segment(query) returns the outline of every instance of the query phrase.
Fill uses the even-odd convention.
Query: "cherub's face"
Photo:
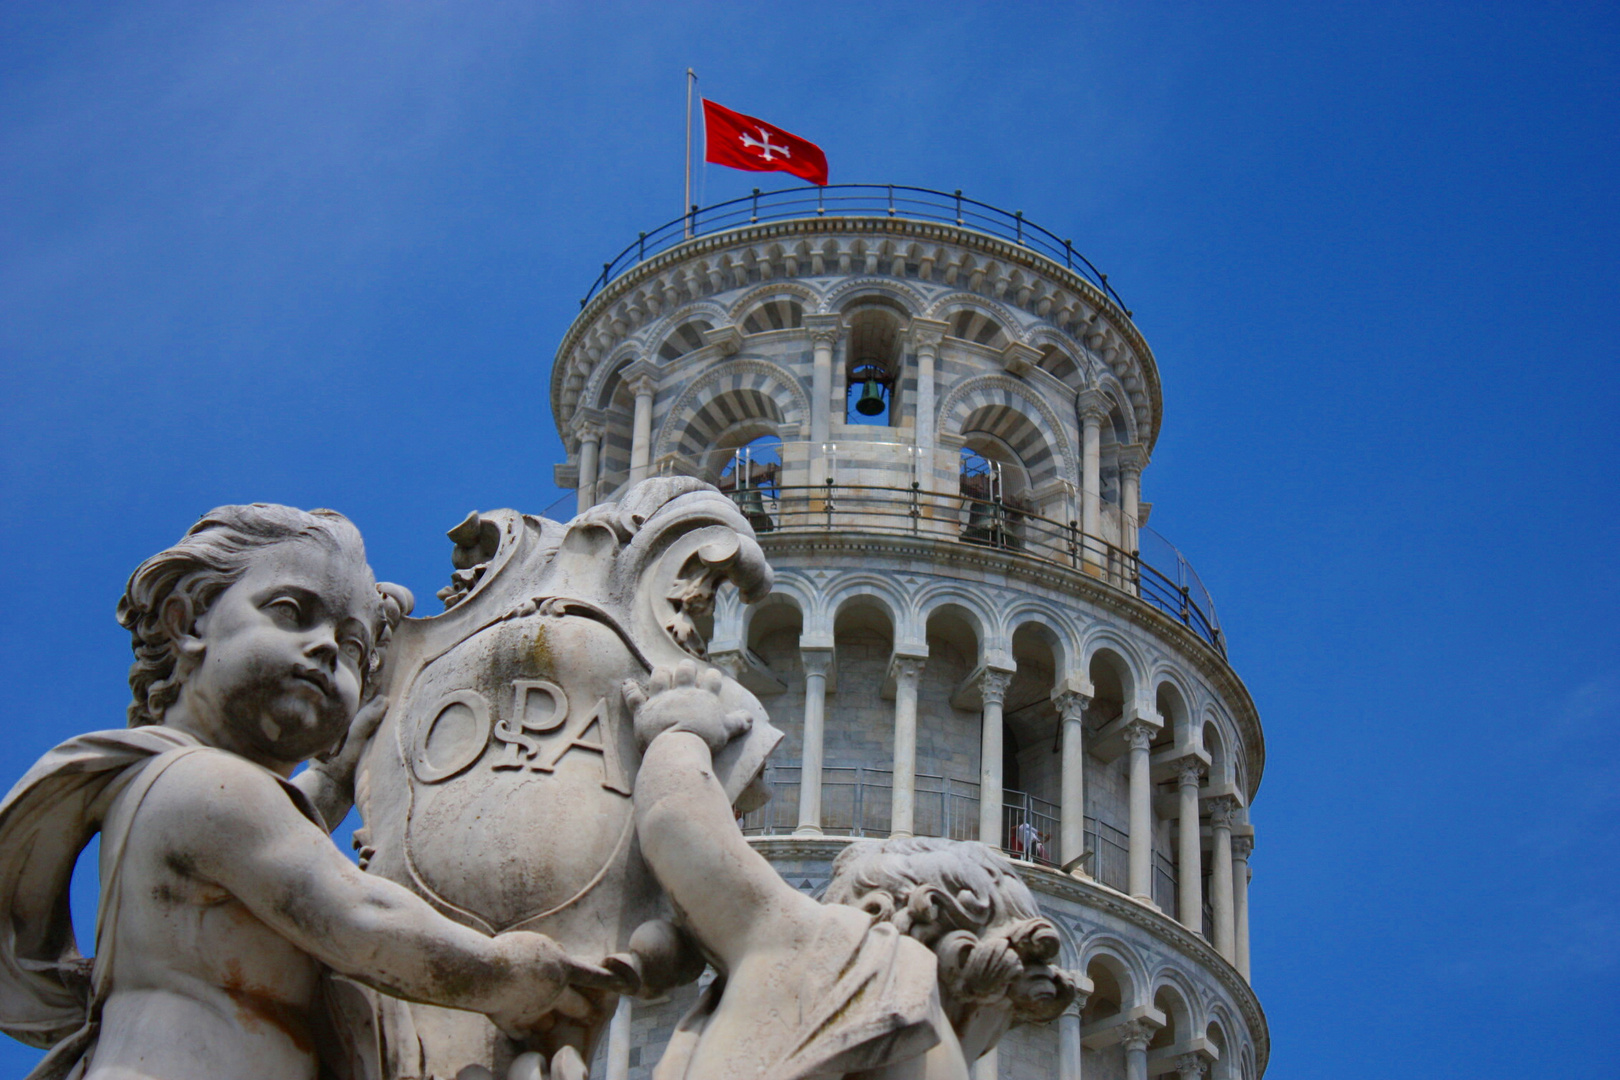
[[[378,600],[373,579],[360,550],[340,549],[312,539],[297,539],[262,548],[247,573],[218,596],[194,625],[193,634],[205,646],[201,661],[185,681],[184,694],[192,714],[209,717],[215,727],[257,758],[286,763],[302,761],[331,747],[343,735],[358,706],[364,673],[374,646],[371,627]]]

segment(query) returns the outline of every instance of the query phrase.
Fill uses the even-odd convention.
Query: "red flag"
[[[828,171],[825,155],[817,145],[758,119],[727,109],[706,99],[702,101],[705,117],[706,161],[748,171],[784,171],[819,185],[827,185]]]

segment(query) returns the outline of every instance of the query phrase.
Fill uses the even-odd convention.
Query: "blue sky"
[[[706,94],[821,143],[834,179],[960,189],[1074,238],[1130,303],[1163,373],[1165,426],[1142,487],[1157,527],[1190,555],[1213,594],[1268,732],[1252,889],[1255,984],[1272,1023],[1274,1078],[1599,1076],[1612,1068],[1612,1019],[1620,1010],[1620,680],[1615,355],[1620,313],[1613,263],[1620,246],[1620,18],[1606,5],[1249,3],[1244,5],[316,3],[142,4],[8,3],[0,6],[0,548],[12,607],[1,628],[5,782],[62,737],[122,722],[129,641],[111,617],[127,573],[215,504],[256,499],[341,508],[365,531],[374,567],[430,600],[449,570],[443,531],[474,508],[552,504],[549,361],[591,278],[634,235],[680,213],[683,69],[696,66]],[[763,178],[714,168],[700,182],[708,202],[743,194]],[[0,1069],[19,1075],[37,1055],[0,1039]]]

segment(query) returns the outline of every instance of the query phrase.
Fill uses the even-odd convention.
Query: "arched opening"
[[[626,357],[603,382],[596,403],[604,418],[605,428],[599,451],[596,493],[597,502],[604,502],[627,481],[629,474],[633,434],[634,397],[624,383],[622,373],[633,361]]]
[[[1065,382],[1073,382],[1078,378],[1079,370],[1075,362],[1065,351],[1055,344],[1048,344],[1041,351],[1037,366]]]
[[[876,595],[862,594],[847,598],[836,611],[833,627],[836,672],[829,682],[829,702],[836,695],[837,709],[829,707],[825,732],[824,766],[822,772],[823,830],[831,835],[886,836],[890,830],[894,717],[892,704],[882,699],[876,689],[884,684],[893,650],[895,620],[888,606]]]
[[[1225,742],[1216,723],[1211,718],[1204,723],[1201,734],[1203,745],[1211,760],[1208,777],[1211,786],[1230,783],[1232,779],[1230,763]]]
[[[1184,696],[1174,684],[1164,680],[1158,685],[1155,695],[1155,708],[1164,722],[1159,734],[1155,740],[1155,747],[1167,746],[1173,743],[1185,745],[1190,742],[1190,717]]]
[[[744,635],[745,663],[782,686],[769,705],[771,721],[784,732],[784,740],[767,764],[764,780],[771,793],[770,800],[744,817],[740,824],[748,835],[787,834],[796,827],[801,771],[805,688],[804,667],[799,643],[803,632],[803,614],[795,597],[779,592],[769,595],[748,613]]]
[[[920,681],[914,814],[915,833],[970,841],[978,837],[978,772],[982,721],[977,706],[963,707],[952,700],[963,681],[978,665],[982,646],[981,624],[973,612],[953,602],[935,607],[926,618],[925,633],[929,657]]]
[[[899,427],[898,394],[903,363],[902,348],[903,315],[884,303],[870,301],[847,310],[848,330],[845,355],[845,422],[860,425],[890,427]]]
[[[1176,818],[1159,814],[1159,808],[1166,805],[1178,806],[1178,777],[1168,774],[1157,787],[1158,798],[1153,800],[1152,894],[1156,903],[1166,912],[1178,912],[1180,883],[1176,860]],[[1172,682],[1161,681],[1155,691],[1155,710],[1163,721],[1150,746],[1152,752],[1188,745],[1191,739],[1189,712],[1183,695]]]
[[[1229,1047],[1222,1025],[1217,1021],[1211,1021],[1206,1030],[1205,1039],[1215,1058],[1209,1073],[1211,1080],[1239,1080],[1238,1075],[1234,1068],[1234,1062],[1229,1053]]]
[[[1167,983],[1156,989],[1153,1002],[1154,1007],[1165,1015],[1166,1023],[1154,1035],[1148,1047],[1150,1076],[1163,1072],[1174,1072],[1174,1062],[1166,1057],[1154,1060],[1155,1051],[1169,1051],[1173,1048],[1179,1048],[1189,1041],[1193,1033],[1191,1012],[1186,998],[1175,985]]]
[[[1117,958],[1104,954],[1095,956],[1087,963],[1086,974],[1093,984],[1093,990],[1087,998],[1082,1011],[1082,1026],[1086,1027],[1109,1020],[1124,1012],[1133,998],[1132,983],[1125,965]]]
[[[994,349],[1004,348],[1010,342],[1007,333],[998,321],[989,315],[972,308],[964,308],[954,313],[949,320],[950,325],[949,336]]]
[[[1059,719],[1051,700],[1060,650],[1056,633],[1039,623],[1026,623],[1013,632],[1012,648],[1016,669],[1005,699],[1003,742],[1003,844],[1009,854],[1045,865],[1054,865],[1060,821],[1061,759],[1057,738]]]
[[[799,300],[789,297],[781,297],[766,301],[751,310],[741,323],[741,329],[744,334],[755,334],[775,330],[799,328],[803,326],[804,312],[803,304]]]
[[[1016,407],[1003,403],[991,403],[974,408],[961,422],[958,433],[962,440],[959,489],[965,503],[964,539],[1021,549],[1025,518],[1044,512],[1042,500],[1053,498],[1057,471],[1052,449],[1041,429]]]
[[[1086,847],[1093,853],[1091,873],[1102,883],[1121,891],[1129,890],[1129,800],[1128,755],[1122,754],[1105,766],[1088,772],[1086,788]],[[1119,653],[1107,648],[1100,648],[1091,656],[1087,672],[1095,690],[1086,717],[1087,726],[1095,730],[1116,722],[1124,715],[1127,703],[1134,699],[1134,685],[1128,664]]]
[[[677,445],[680,454],[698,465],[700,477],[715,483],[733,458],[733,451],[765,437],[773,437],[778,444],[783,415],[777,401],[764,390],[746,387],[726,389],[708,399],[687,418],[679,429]]]
[[[657,352],[657,358],[660,363],[667,363],[702,347],[706,344],[704,333],[714,327],[708,319],[696,318],[683,323],[670,333],[661,344]]]
[[[723,459],[714,482],[721,491],[732,498],[757,533],[773,531],[780,509],[780,489],[782,466],[782,441],[774,432],[757,436],[730,451]],[[726,454],[722,446],[716,453]]]
[[[966,541],[1016,549],[1021,547],[1022,519],[1033,507],[1029,474],[1016,452],[998,437],[987,432],[973,431],[965,434],[959,457],[959,492],[963,498],[965,515],[962,537]]]

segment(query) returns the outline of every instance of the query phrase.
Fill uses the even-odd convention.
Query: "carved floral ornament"
[[[1123,1024],[1118,1028],[1121,1043],[1128,1052],[1145,1050],[1157,1031],[1157,1026],[1145,1019],[1136,1019]]]
[[[1218,828],[1229,828],[1238,822],[1240,809],[1237,800],[1231,796],[1219,796],[1209,801],[1210,817],[1212,826]]]

